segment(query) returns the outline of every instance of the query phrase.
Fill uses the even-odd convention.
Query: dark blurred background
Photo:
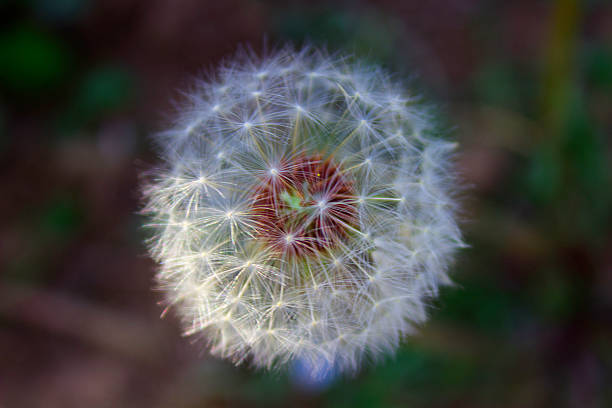
[[[612,93],[612,2],[605,0],[516,0],[382,1],[115,0],[0,0],[0,407],[612,407],[612,227],[611,223]],[[257,50],[289,41],[299,45],[306,40],[337,50],[347,50],[413,79],[436,105],[462,147],[457,166],[469,188],[464,195],[464,229],[470,248],[461,252],[452,274],[458,286],[446,289],[430,309],[431,320],[392,357],[366,368],[354,378],[339,379],[313,392],[290,373],[265,374],[209,357],[201,345],[183,337],[172,314],[161,321],[160,294],[152,290],[155,265],[147,258],[140,210],[138,174],[158,162],[148,135],[163,128],[182,87],[245,43]]]

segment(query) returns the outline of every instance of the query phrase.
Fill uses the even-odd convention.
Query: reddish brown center
[[[256,226],[256,235],[275,250],[285,255],[296,256],[305,256],[336,246],[342,238],[346,237],[349,229],[355,228],[357,217],[353,184],[330,159],[324,160],[317,156],[300,155],[280,162],[278,166],[270,169],[254,193],[253,199],[252,212]]]

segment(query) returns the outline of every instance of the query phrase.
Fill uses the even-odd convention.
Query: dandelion
[[[364,360],[392,352],[415,325],[425,321],[427,301],[437,295],[439,286],[448,283],[447,270],[456,249],[463,245],[455,217],[456,203],[451,191],[455,183],[449,156],[455,145],[438,138],[434,119],[417,97],[377,67],[309,48],[298,51],[286,48],[262,59],[245,52],[222,66],[213,80],[200,82],[187,94],[188,100],[172,127],[157,138],[166,164],[145,187],[146,207],[156,234],[150,241],[150,252],[160,266],[157,278],[169,304],[182,319],[186,335],[203,335],[214,355],[269,368],[298,360],[314,377],[330,367],[337,371],[356,371]]]

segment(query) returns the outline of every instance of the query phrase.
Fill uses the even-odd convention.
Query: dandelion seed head
[[[160,264],[156,278],[169,304],[183,320],[185,334],[202,336],[209,342],[211,353],[238,363],[249,362],[257,367],[270,368],[296,362],[314,378],[326,371],[355,372],[366,358],[377,358],[396,349],[401,339],[426,319],[426,304],[448,280],[448,270],[456,250],[464,245],[456,220],[455,178],[449,156],[455,145],[435,136],[439,129],[428,109],[415,103],[415,96],[379,68],[312,48],[297,50],[287,48],[262,58],[244,52],[220,67],[213,83],[202,81],[189,98],[191,103],[173,127],[159,136],[166,165],[143,189],[154,235],[150,241],[150,253]]]

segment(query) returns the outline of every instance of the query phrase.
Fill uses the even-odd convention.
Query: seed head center
[[[299,155],[288,159],[281,160],[276,169],[278,173],[283,175],[282,183],[272,182],[270,178],[262,178],[253,195],[251,212],[256,226],[256,237],[274,250],[284,255],[297,256],[307,256],[334,247],[343,239],[348,237],[347,227],[356,227],[357,211],[354,202],[353,182],[338,166],[332,163],[331,159],[323,159],[318,156]]]

